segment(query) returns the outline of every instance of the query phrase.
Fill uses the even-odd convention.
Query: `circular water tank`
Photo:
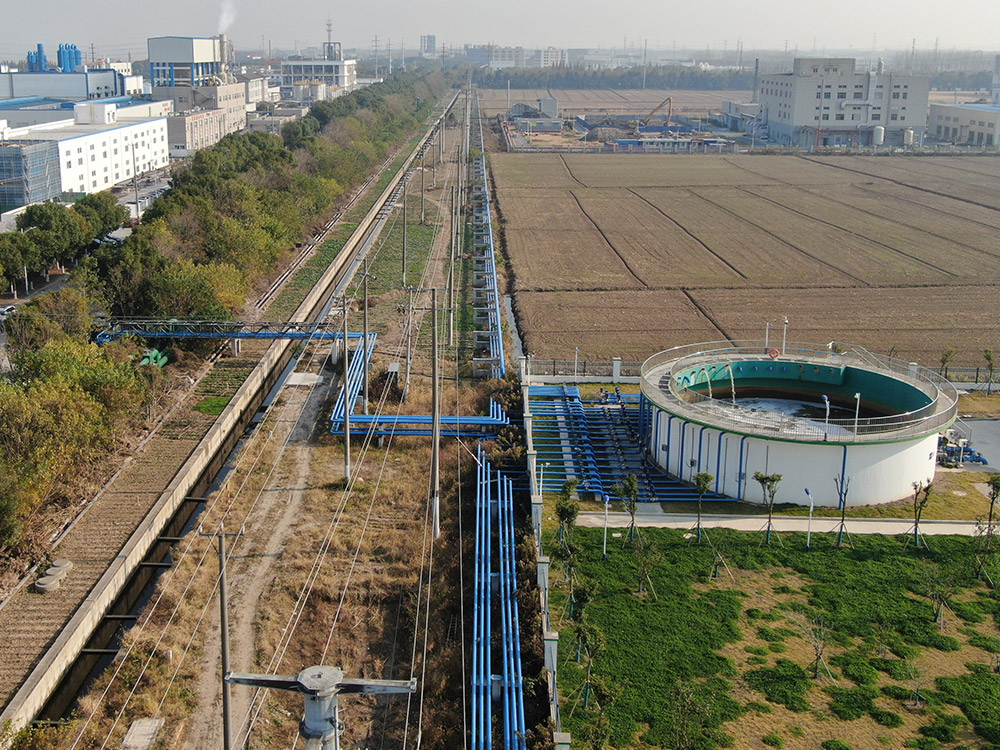
[[[914,130],[908,128],[903,131],[903,145],[909,146],[913,144],[914,138]]]
[[[878,125],[873,128],[872,133],[871,142],[873,146],[883,145],[885,137],[885,130],[884,126]]]

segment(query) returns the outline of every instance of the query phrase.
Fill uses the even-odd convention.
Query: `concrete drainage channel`
[[[141,607],[158,573],[169,565],[169,555],[175,541],[187,527],[210,489],[266,400],[292,368],[296,348],[290,339],[279,339],[272,344],[141,523],[33,669],[0,716],[0,726],[15,733],[34,720],[51,721],[62,718],[90,677],[112,660],[118,651],[114,646],[123,626],[135,621],[134,612]],[[367,247],[365,240],[377,223],[379,214],[424,144],[430,141],[459,96],[457,92],[442,113],[425,134],[345,245],[292,316],[291,321],[313,320],[324,314],[332,299],[349,280],[358,262],[353,256]]]

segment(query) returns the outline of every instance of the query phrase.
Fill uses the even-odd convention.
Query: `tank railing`
[[[679,347],[652,356],[642,366],[642,392],[652,401],[671,408],[694,419],[704,419],[710,414],[714,422],[727,425],[732,429],[762,434],[820,441],[832,439],[837,442],[862,439],[866,436],[900,437],[910,434],[926,434],[953,421],[957,408],[957,392],[952,384],[932,371],[900,360],[872,353],[861,347],[832,342],[826,346],[797,342],[786,344],[784,353],[769,359],[767,351],[778,347],[765,347],[763,341],[717,342]],[[918,388],[934,400],[929,404],[914,411],[889,416],[824,420],[799,418],[765,410],[756,410],[733,404],[729,397],[720,397],[731,389],[721,383],[717,398],[691,389],[699,385],[697,374],[692,382],[685,384],[677,376],[684,371],[697,370],[700,362],[717,364],[758,356],[762,362],[804,362],[840,366],[860,365],[885,372]],[[668,371],[656,373],[669,364]],[[650,375],[659,375],[654,383]],[[669,382],[663,384],[665,374]]]

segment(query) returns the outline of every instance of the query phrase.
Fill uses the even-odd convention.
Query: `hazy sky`
[[[459,0],[382,0],[378,2],[331,3],[312,0],[176,0],[164,3],[106,0],[98,4],[64,0],[5,0],[0,15],[0,59],[19,59],[38,42],[45,43],[53,61],[59,42],[73,42],[88,52],[93,42],[97,56],[145,58],[145,38],[158,35],[206,36],[218,33],[223,19],[230,37],[240,49],[260,48],[262,35],[276,48],[316,46],[326,38],[325,21],[332,17],[335,37],[347,47],[369,47],[376,33],[383,49],[389,37],[397,50],[401,36],[412,50],[421,34],[435,34],[439,44],[494,43],[502,45],[621,48],[626,42],[639,48],[646,39],[650,48],[734,49],[740,39],[745,50],[796,48],[803,54],[826,48],[854,49],[861,57],[876,49],[909,49],[914,38],[918,49],[932,49],[937,38],[941,49],[1000,50],[1000,4],[992,0],[972,0],[954,5],[922,0],[907,3],[848,0],[822,3],[787,0],[686,2],[635,0],[630,2],[531,0],[463,2]]]

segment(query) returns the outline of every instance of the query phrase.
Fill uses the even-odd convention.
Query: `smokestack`
[[[751,99],[751,103],[756,103],[758,99],[759,71],[759,58],[755,58],[754,74],[753,85],[753,90]]]
[[[230,69],[229,50],[227,38],[223,32],[218,35],[219,43],[220,77],[223,82],[227,83],[231,82],[230,73]]]
[[[884,74],[885,67],[883,58],[880,57],[877,62],[876,72],[880,75]]]

